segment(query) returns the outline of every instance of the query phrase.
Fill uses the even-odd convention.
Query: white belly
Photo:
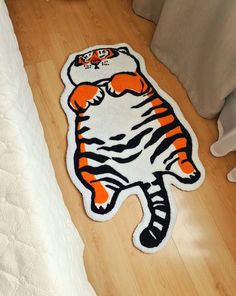
[[[85,116],[90,116],[90,119],[81,123],[81,128],[85,126],[91,129],[84,134],[84,138],[98,138],[106,143],[102,146],[112,146],[122,144],[127,144],[128,141],[141,132],[149,128],[153,128],[153,132],[160,127],[158,120],[151,121],[138,129],[132,130],[133,127],[146,119],[141,115],[147,110],[152,107],[151,103],[146,104],[140,108],[131,108],[148,98],[145,96],[135,96],[131,94],[126,94],[120,97],[113,97],[106,93],[105,97],[99,105],[95,106],[91,105],[86,112]],[[163,140],[164,136],[161,138],[153,145],[144,150],[145,144],[151,139],[152,132],[143,137],[138,146],[132,149],[127,149],[121,152],[109,151],[100,150],[101,145],[96,144],[90,145],[86,145],[86,151],[92,152],[103,155],[108,156],[109,158],[106,163],[118,171],[129,179],[130,183],[136,182],[140,180],[150,182],[154,180],[153,172],[164,170],[164,166],[163,161],[172,149],[171,147],[158,157],[158,161],[155,164],[156,168],[150,163],[150,157],[153,153],[158,145]],[[125,158],[132,154],[142,151],[138,158],[127,163],[119,163],[113,160],[114,157]],[[120,134],[125,134],[125,137],[119,141],[110,139],[110,138]],[[89,165],[95,166],[99,164],[94,161],[89,159]]]

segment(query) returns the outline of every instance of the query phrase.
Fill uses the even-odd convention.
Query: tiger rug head
[[[126,198],[134,193],[138,196],[143,210],[143,219],[134,232],[134,243],[136,247],[145,252],[154,252],[160,249],[166,242],[170,236],[175,220],[175,206],[170,190],[171,183],[180,189],[189,190],[196,189],[202,182],[204,178],[204,170],[197,155],[198,144],[195,136],[191,128],[184,118],[178,106],[157,84],[147,73],[143,59],[126,44],[111,46],[96,46],[70,56],[62,70],[62,78],[66,87],[60,101],[69,121],[67,160],[67,166],[71,179],[82,195],[86,212],[92,219],[100,221],[111,219]]]
[[[76,85],[83,82],[87,82],[94,83],[94,79],[99,80],[104,80],[112,76],[117,73],[124,72],[135,72],[137,65],[134,59],[130,55],[127,47],[113,48],[106,47],[108,48],[95,49],[84,53],[76,55],[68,69],[68,74],[72,83]],[[96,69],[96,75],[93,74]]]

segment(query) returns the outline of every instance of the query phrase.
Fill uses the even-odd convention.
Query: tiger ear
[[[129,52],[128,47],[120,47],[119,49],[118,47],[118,52],[125,53],[125,54],[129,54]]]
[[[79,61],[81,56],[79,55],[77,55],[74,60],[74,66],[78,67],[79,65]]]

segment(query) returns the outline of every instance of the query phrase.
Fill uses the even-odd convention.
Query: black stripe
[[[165,226],[163,223],[165,223],[166,219],[166,218],[163,218],[157,215],[156,214],[153,218],[153,223],[155,221],[162,225],[163,226],[163,230]],[[165,211],[162,212],[167,213]],[[166,213],[166,217],[168,216]],[[153,227],[155,227],[154,224]],[[160,229],[159,231],[161,231]]]
[[[92,159],[101,163],[103,163],[109,159],[109,157],[102,155],[91,152],[83,152],[85,153],[81,153],[78,155],[79,159],[83,157],[90,159]]]
[[[119,189],[119,188],[113,186],[108,184],[109,185],[105,185],[106,187],[111,189],[115,191]]]
[[[163,162],[164,164],[168,161],[172,159],[174,156],[180,152],[186,152],[186,148],[182,148],[177,150],[176,150],[171,153],[168,158],[166,158]]]
[[[78,134],[82,134],[91,129],[89,128],[85,126],[86,127],[84,127],[81,129],[76,131],[77,136]]]
[[[101,178],[91,181],[91,183],[102,181],[105,181],[113,184],[116,185],[121,188],[125,186],[119,181],[110,177],[104,177],[102,178]]]
[[[118,135],[110,137],[109,139],[112,140],[122,140],[125,136],[125,134],[118,134]]]
[[[111,158],[117,162],[122,163],[127,163],[135,159],[141,154],[142,150],[141,151],[126,158],[121,158],[115,157]]]
[[[141,79],[140,82],[142,86],[142,91],[143,93],[144,83]]]
[[[160,108],[171,108],[169,104],[168,106],[165,102],[165,105],[163,101],[160,105],[151,107],[151,108],[144,112],[141,116],[144,117],[148,115],[153,111]]]
[[[130,107],[133,108],[139,108],[152,101],[153,99],[158,98],[160,97],[155,93],[150,97],[149,97],[137,105]]]
[[[93,144],[97,144],[101,145],[106,143],[105,142],[97,138],[91,138],[89,139],[85,138],[81,138],[83,139],[78,139],[77,141],[78,143]]]
[[[94,175],[105,174],[109,174],[109,173],[114,175],[120,178],[126,182],[128,183],[130,181],[127,178],[118,172],[113,168],[108,165],[100,165],[102,166],[95,167],[89,166],[85,166],[81,168],[79,168],[79,172],[86,172],[90,173]]]
[[[162,153],[172,144],[173,144],[173,142],[177,139],[181,138],[185,138],[183,134],[184,133],[181,133],[177,134],[173,136],[167,138],[162,141],[160,145],[158,145],[150,159],[152,164],[155,161],[156,157]]]
[[[161,118],[167,116],[171,114],[172,114],[174,113],[170,111],[172,110],[168,110],[164,112],[161,112],[163,113],[153,115],[149,117],[140,123],[132,127],[132,131],[133,130],[137,129],[144,125],[146,125],[146,124],[159,118]]]
[[[114,145],[109,147],[107,146],[99,147],[98,150],[104,150],[109,151],[120,152],[120,153],[127,149],[131,149],[137,147],[141,141],[144,136],[152,131],[153,128],[149,128],[141,132],[135,136],[130,140],[129,140],[127,144],[122,144]]]
[[[151,194],[149,194],[150,199],[151,199],[156,196],[158,196],[162,198],[163,198],[163,196],[165,192],[162,190],[160,190]],[[163,200],[159,202],[163,203],[165,201]]]
[[[177,161],[179,160],[179,157],[176,158],[169,163],[166,167],[166,170],[170,170],[171,166]]]
[[[89,119],[91,117],[89,116],[82,116],[84,117],[77,116],[76,120],[77,122],[81,122]]]
[[[148,141],[144,147],[145,149],[150,146],[157,142],[161,137],[171,130],[172,130],[178,126],[178,125],[177,121],[173,121],[175,122],[162,126],[155,131],[152,135],[151,139]]]

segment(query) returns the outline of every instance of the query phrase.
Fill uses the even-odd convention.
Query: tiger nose
[[[98,65],[101,61],[98,59],[92,59],[91,64],[96,65]]]

